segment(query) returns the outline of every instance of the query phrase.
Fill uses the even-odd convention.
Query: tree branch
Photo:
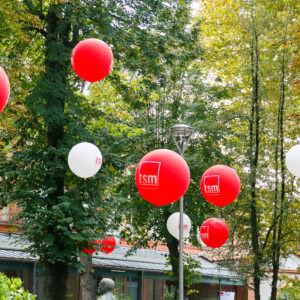
[[[276,222],[278,218],[279,220],[280,215],[278,215],[273,221],[272,225],[270,226],[265,239],[264,243],[262,247],[262,251],[264,250],[268,241],[269,236],[273,228],[275,223],[276,223],[275,220]]]
[[[43,15],[42,6],[42,0],[39,0],[39,9],[40,7],[39,12],[39,17],[41,20],[45,20],[46,18],[44,14]]]
[[[292,230],[287,232],[281,236],[282,239],[291,234],[294,233],[294,230]]]
[[[78,42],[79,40],[79,28],[78,26],[74,26],[73,30],[73,34],[72,39],[70,42],[71,49],[72,48],[74,48]]]
[[[38,28],[33,26],[25,26],[24,28],[27,30],[32,30],[37,32],[41,34],[45,37],[47,36],[47,32],[43,29]]]
[[[286,240],[280,243],[280,245],[283,245],[289,242],[298,242],[298,240],[296,239],[289,239],[291,240]]]
[[[42,1],[40,0],[39,3],[39,9],[40,7],[39,11],[36,7],[34,7],[32,0],[23,0],[23,2],[28,9],[29,12],[34,15],[40,18],[40,20],[45,20],[45,16],[42,11]]]

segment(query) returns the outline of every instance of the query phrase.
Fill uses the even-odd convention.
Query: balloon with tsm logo
[[[290,173],[297,177],[300,177],[300,144],[296,144],[298,145],[295,145],[291,148],[289,150],[286,154],[286,166]]]
[[[202,194],[207,201],[217,206],[222,207],[227,205],[236,199],[240,191],[240,180],[235,170],[227,166],[223,165],[215,165],[205,171],[202,177],[200,182],[200,186]]]
[[[142,198],[151,203],[157,206],[166,205],[179,200],[184,194],[189,186],[190,178],[190,173],[188,165],[182,157],[176,152],[166,149],[158,149],[147,154],[142,158],[137,167],[135,177],[136,186]]]
[[[225,222],[220,219],[216,218],[212,218],[207,220],[201,225],[200,232],[200,237],[204,244],[208,246],[208,247],[215,248],[221,247],[227,240],[229,236],[229,230]]]
[[[0,67],[0,112],[4,109],[8,101],[10,94],[10,85],[8,77],[6,73],[2,67]]]
[[[79,177],[83,178],[87,178],[95,175],[99,170],[102,164],[102,155],[99,149],[93,144],[87,142],[83,142],[74,146],[70,151],[68,157],[68,163],[70,168],[73,173]]]
[[[167,223],[167,228],[169,233],[177,239],[179,240],[180,224],[180,214],[181,213],[177,212],[175,213],[174,213],[168,218]],[[189,217],[185,214],[183,214],[183,238],[187,238],[189,235],[191,227],[191,221]]]

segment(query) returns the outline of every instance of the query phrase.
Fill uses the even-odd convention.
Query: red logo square
[[[150,188],[154,188],[159,186],[159,177],[161,162],[149,161],[145,161],[147,162],[142,162],[140,166],[140,170],[138,180],[140,185],[146,187]]]
[[[202,240],[205,240],[209,239],[209,226],[202,226],[201,229],[200,236]]]
[[[204,184],[205,192],[208,194],[220,194],[219,175],[213,175],[209,176],[205,176],[204,179]]]

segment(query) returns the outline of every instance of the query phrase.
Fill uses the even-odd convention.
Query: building
[[[241,260],[246,259],[248,252],[244,250],[240,250],[238,247],[234,249],[227,248],[211,249],[207,248],[203,250],[198,254],[212,262],[216,263],[220,263],[223,265],[234,264],[234,263],[238,266],[237,262]],[[284,280],[281,280],[281,276],[284,275],[291,278],[296,278],[300,281],[300,256],[296,254],[291,254],[286,257],[281,257],[279,265],[278,279],[277,286],[279,294],[281,288],[285,286]],[[272,276],[273,274],[271,269],[266,268],[264,271],[264,275],[261,279],[260,288],[260,292],[261,300],[269,300],[271,296],[272,284]],[[254,291],[250,287],[253,280],[249,274],[248,283],[249,281],[248,296],[247,300],[255,300]],[[289,299],[288,297],[283,299]]]
[[[148,249],[139,249],[131,256],[125,256],[130,249],[124,240],[120,245],[110,254],[98,253],[93,256],[94,277],[97,283],[104,277],[109,277],[115,280],[119,295],[131,295],[131,299],[138,300],[166,300],[166,291],[173,283],[165,272],[171,269],[166,267],[167,247],[163,245]],[[230,253],[226,253],[227,248],[199,250],[193,247],[185,246],[184,251],[200,262],[199,277],[196,279],[197,283],[192,287],[200,293],[189,296],[189,300],[220,300],[221,292],[233,292],[236,300],[254,300],[253,290],[246,285],[246,281],[241,275],[226,268],[222,262],[230,256],[232,260],[237,261],[242,254],[238,248],[235,254],[230,249]],[[12,226],[11,218],[17,209],[14,204],[0,211],[0,271],[11,277],[22,277],[24,287],[31,292],[38,295],[38,299],[43,300],[42,292],[44,273],[39,263],[38,257],[32,257],[23,250],[26,245],[17,240],[17,235],[8,234],[8,229]],[[300,258],[296,255],[291,255],[281,261],[279,275],[286,275],[300,278]],[[69,299],[81,300],[80,276],[75,269],[70,268],[68,283]],[[267,277],[261,281],[261,300],[269,299],[271,291],[271,278],[272,274],[270,270],[266,270]],[[278,288],[282,287],[282,282],[278,281]]]
[[[106,254],[100,252],[93,256],[94,277],[98,283],[104,277],[114,278],[119,295],[130,295],[132,300],[161,300],[165,299],[166,289],[173,284],[169,276],[163,272],[171,268],[166,266],[166,257],[168,252],[164,250],[152,249],[138,249],[133,255],[126,257],[126,253],[129,251],[130,247],[122,245],[116,248],[112,253]],[[23,281],[25,288],[31,292],[38,295],[38,299],[43,299],[42,290],[44,275],[43,270],[39,264],[38,257],[32,257],[23,250],[27,244],[18,240],[18,236],[1,232],[0,237],[0,271],[11,277],[20,277]],[[220,292],[225,291],[234,292],[236,296],[235,300],[247,300],[247,290],[239,274],[235,273],[224,267],[200,257],[196,254],[189,254],[200,262],[201,266],[199,270],[200,275],[193,289],[197,289],[200,294],[193,294],[188,298],[192,300],[201,299],[205,300],[218,299]],[[75,269],[70,267],[68,283],[68,293],[71,300],[81,300],[80,277]]]
[[[283,274],[289,277],[296,278],[300,281],[300,258],[297,254],[292,254],[288,256],[288,257],[280,259],[278,276],[279,278],[278,282],[277,285],[278,291],[279,289],[284,287],[285,283],[280,278]],[[269,300],[271,295],[272,283],[272,270],[266,270],[266,276],[261,282],[260,288],[261,292],[261,300]]]

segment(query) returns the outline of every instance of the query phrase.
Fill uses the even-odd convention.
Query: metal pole
[[[180,201],[180,211],[179,230],[179,300],[183,300],[184,298],[184,271],[183,252],[183,221],[184,201],[184,196],[182,196],[179,201]],[[185,149],[184,147],[177,147],[179,153],[183,158]]]
[[[183,195],[180,199],[180,212],[179,233],[179,300],[184,300],[184,272],[183,251],[183,218],[184,202],[184,198]],[[178,130],[180,126],[181,128],[181,133],[179,133],[179,137],[183,132],[183,138],[181,141],[177,141],[175,136],[177,135],[178,137],[178,132],[173,134],[172,133],[172,127],[171,130],[171,134],[174,141],[176,145],[178,151],[181,156],[184,157],[184,153],[185,151],[192,134],[194,130],[190,127],[185,125],[178,125],[173,127],[177,127]]]
[[[183,252],[183,221],[184,201],[184,197],[183,195],[180,199],[180,220],[179,225],[180,223],[179,234],[179,300],[183,300],[184,298],[184,271]],[[178,149],[181,156],[184,157],[184,153],[185,149],[183,147]]]
[[[180,226],[179,239],[180,243],[179,257],[179,300],[183,300],[184,298],[184,278],[183,251],[183,208],[184,198],[183,195],[180,199]]]

